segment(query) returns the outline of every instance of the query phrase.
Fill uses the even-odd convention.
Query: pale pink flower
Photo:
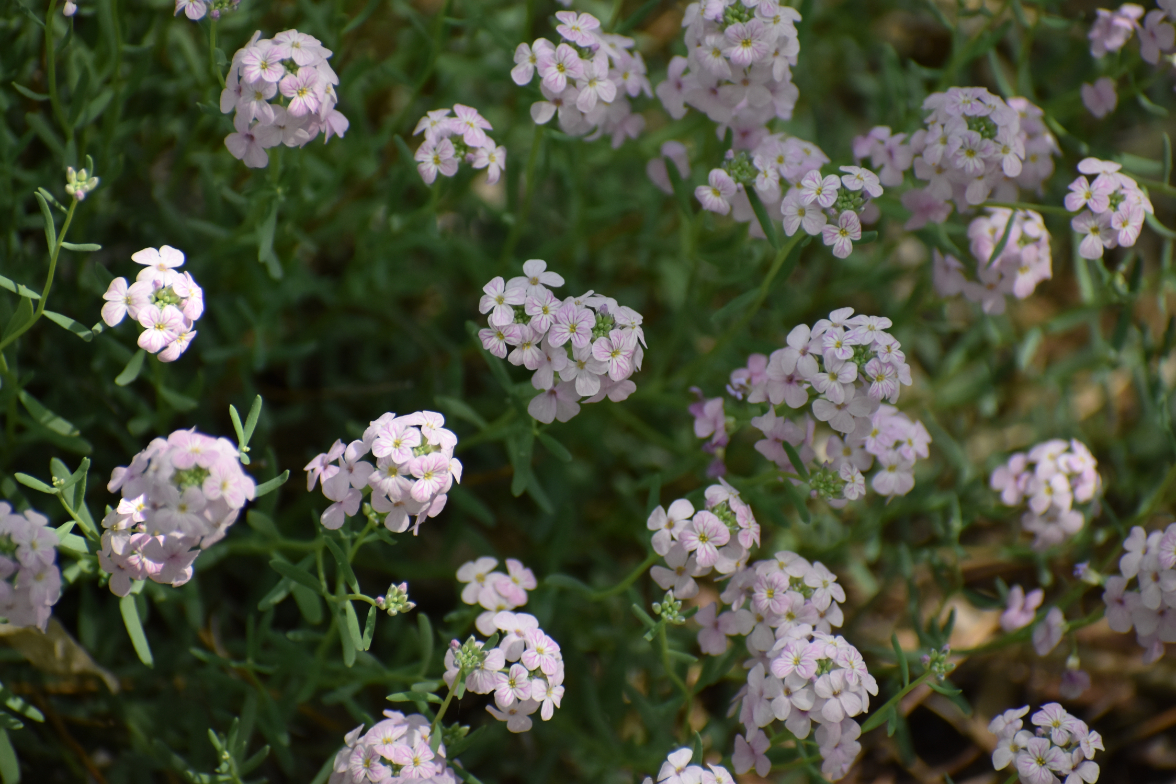
[[[234,118],[235,132],[225,137],[225,145],[232,155],[242,161],[250,168],[263,168],[268,165],[268,155],[265,150],[282,142],[282,132],[279,128],[256,123],[251,126],[244,113],[237,113]]]
[[[455,155],[455,149],[450,139],[441,139],[436,142],[427,139],[417,150],[414,157],[418,163],[417,168],[422,178],[426,184],[432,184],[435,180],[438,172],[447,177],[453,177],[458,169],[459,163]]]
[[[492,130],[491,124],[474,108],[460,104],[455,104],[454,109],[455,117],[449,120],[450,126],[456,133],[462,135],[464,143],[471,148],[485,147],[489,140],[484,130]]]
[[[127,315],[137,321],[140,310],[148,305],[153,291],[153,287],[150,281],[140,281],[128,286],[125,278],[120,277],[113,280],[103,298],[106,302],[102,309],[101,314],[103,321],[110,327],[116,326]]]
[[[812,170],[805,174],[800,181],[799,190],[801,201],[805,204],[813,204],[814,202],[822,208],[830,208],[837,199],[837,193],[841,185],[840,179],[835,175],[827,175],[822,179],[819,170]]]
[[[173,341],[184,328],[184,316],[174,305],[167,305],[162,309],[153,305],[149,305],[140,309],[138,322],[144,329],[138,339],[138,345],[142,348],[153,354],[158,352]]]
[[[1073,230],[1082,238],[1079,249],[1079,254],[1085,259],[1098,259],[1103,257],[1104,248],[1113,248],[1117,242],[1116,233],[1111,224],[1111,215],[1106,212],[1094,216],[1088,210],[1072,219],[1071,224]]]
[[[505,167],[507,150],[504,146],[490,147],[479,147],[474,154],[473,168],[478,169],[487,168],[487,183],[492,184],[496,183]]]
[[[536,396],[528,405],[528,413],[537,421],[548,424],[557,419],[562,422],[566,422],[578,414],[580,409],[579,396],[576,392],[574,383],[565,381],[552,387]]]
[[[449,472],[449,462],[445,455],[438,453],[431,453],[415,458],[409,465],[410,471],[416,479],[412,486],[411,495],[413,499],[419,502],[424,502],[443,490],[451,480]]]
[[[570,340],[574,347],[585,347],[590,343],[592,336],[592,330],[595,325],[595,316],[591,310],[587,308],[580,307],[573,302],[567,302],[556,312],[553,324],[547,336],[547,340],[554,346],[561,346]],[[605,362],[606,358],[596,357]],[[593,352],[595,357],[595,346]]]
[[[727,172],[722,169],[713,169],[709,174],[707,186],[698,186],[695,190],[695,196],[706,210],[723,215],[729,214],[731,207],[731,201],[734,197],[738,189],[734,181]]]
[[[309,67],[299,69],[298,73],[288,75],[281,80],[279,87],[281,94],[291,100],[286,108],[291,116],[297,117],[318,112],[321,106],[322,87],[319,75],[316,69]]]
[[[1103,77],[1092,83],[1083,83],[1080,90],[1083,103],[1094,117],[1101,119],[1114,111],[1117,105],[1117,97],[1114,80],[1108,77]]]
[[[856,213],[850,210],[845,210],[840,215],[836,226],[828,225],[822,228],[822,236],[825,245],[832,246],[834,255],[839,258],[846,258],[852,253],[852,240],[858,240],[861,236],[861,224]]]
[[[738,734],[735,739],[735,748],[732,758],[732,762],[736,774],[743,774],[754,768],[758,776],[763,777],[767,776],[771,769],[772,765],[765,753],[770,746],[770,741],[761,729],[756,729],[754,733],[750,733],[746,737]]]
[[[561,43],[553,52],[545,53],[539,58],[538,65],[543,85],[556,94],[562,93],[567,86],[569,79],[580,79],[583,75],[583,64],[578,53],[568,44]]]

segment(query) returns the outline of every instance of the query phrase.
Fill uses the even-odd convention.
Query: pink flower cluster
[[[110,576],[110,588],[115,595],[126,596],[133,580],[150,579],[157,583],[181,586],[192,577],[192,564],[201,551],[222,539],[256,489],[253,479],[243,472],[237,448],[227,439],[205,436],[194,429],[174,431],[167,439],[156,438],[125,467],[114,468],[108,487],[109,492],[121,492],[121,502],[101,521],[104,528],[99,564]]]
[[[531,715],[538,711],[544,721],[551,719],[564,694],[565,669],[559,644],[540,629],[536,618],[530,614],[502,611],[493,616],[494,629],[503,635],[495,647],[487,651],[481,642],[474,642],[473,646],[480,664],[466,675],[465,687],[473,693],[494,695],[495,706],[487,706],[487,711],[498,720],[505,722],[508,730],[514,733],[528,732],[532,726]],[[472,643],[460,647],[455,640],[446,654],[444,681],[451,686],[461,670],[459,659]]]
[[[1138,33],[1141,58],[1152,65],[1158,64],[1163,56],[1176,48],[1176,29],[1165,20],[1176,20],[1176,2],[1172,0],[1157,0],[1158,8],[1146,13],[1144,8],[1134,3],[1123,4],[1115,11],[1096,9],[1096,19],[1088,34],[1091,46],[1090,50],[1093,57],[1100,59],[1109,53],[1119,51],[1130,39],[1134,33]]]
[[[175,8],[174,15],[178,15],[182,10],[188,19],[195,21],[201,19],[207,14],[213,19],[219,19],[222,13],[236,10],[241,0],[175,0]]]
[[[506,148],[498,145],[485,132],[493,127],[476,109],[457,103],[453,108],[454,116],[449,118],[450,109],[432,110],[419,120],[414,130],[414,136],[424,133],[424,140],[415,153],[418,171],[426,184],[432,184],[439,173],[446,177],[454,177],[462,160],[470,164],[474,169],[487,169],[487,183],[495,184],[506,166]]]
[[[990,478],[990,488],[1001,493],[1001,501],[1006,506],[1015,507],[1026,501],[1029,508],[1022,516],[1022,528],[1035,536],[1033,548],[1040,551],[1062,543],[1077,534],[1086,523],[1083,512],[1073,508],[1075,502],[1084,504],[1093,501],[1101,489],[1101,479],[1096,470],[1097,462],[1085,445],[1076,440],[1053,439],[1036,445],[1027,453],[1017,453],[1011,456],[1006,465],[998,467]]]
[[[992,757],[994,768],[1001,771],[1012,764],[1021,784],[1093,784],[1099,777],[1099,765],[1092,761],[1096,751],[1105,749],[1099,732],[1090,729],[1084,722],[1069,714],[1057,702],[1044,705],[1030,718],[1037,732],[1023,728],[1022,718],[1029,712],[1029,706],[1008,710],[993,719],[988,728],[989,732],[997,736],[998,743]]]
[[[0,501],[0,615],[8,624],[19,627],[36,627],[45,631],[54,604],[59,600],[61,592],[61,574],[56,562],[58,535],[49,524],[48,518],[30,509],[21,514],[16,513],[8,503]]]
[[[260,39],[260,31],[255,32],[249,43],[234,55],[220,99],[220,108],[223,113],[235,112],[234,121],[235,132],[226,137],[225,143],[230,153],[251,168],[262,168],[268,165],[268,149],[283,143],[288,147],[303,147],[323,132],[325,142],[334,134],[342,138],[349,126],[347,118],[336,109],[338,77],[327,61],[333,55],[317,38],[289,29],[270,39]],[[280,94],[277,103],[269,102]]]
[[[400,782],[427,781],[433,784],[458,784],[460,778],[448,764],[444,742],[439,743],[435,751],[431,745],[432,729],[430,720],[422,714],[405,715],[398,711],[384,710],[385,719],[377,723],[364,734],[362,724],[346,734],[344,747],[336,754],[328,784],[396,784]]]
[[[652,545],[655,552],[664,557],[668,568],[656,565],[651,568],[651,576],[660,587],[673,593],[677,599],[693,598],[699,590],[694,578],[715,571],[724,575],[732,574],[745,565],[751,548],[760,544],[760,527],[751,510],[733,487],[720,478],[720,484],[710,486],[705,493],[705,509],[697,511],[687,499],[677,499],[667,510],[659,505],[647,519],[647,528],[653,532]]]
[[[114,279],[103,296],[106,302],[101,311],[101,317],[108,326],[114,327],[128,316],[142,327],[137,344],[166,363],[175,361],[188,347],[197,334],[193,326],[204,312],[203,291],[188,272],[180,273],[176,269],[185,263],[184,253],[165,244],[159,249],[147,248],[132,254],[132,260],[146,267],[137,274],[136,282],[128,286],[124,277]]]
[[[461,596],[463,602],[470,605],[480,605],[485,611],[478,616],[475,625],[481,634],[488,637],[495,632],[495,617],[500,612],[513,610],[526,605],[529,591],[537,588],[537,582],[533,572],[516,559],[506,559],[507,574],[494,571],[499,562],[494,557],[481,557],[474,561],[467,562],[458,569],[456,576],[458,581],[465,584]]]
[[[1084,259],[1100,259],[1105,249],[1134,246],[1145,220],[1145,213],[1154,213],[1152,203],[1133,178],[1121,172],[1120,164],[1091,157],[1079,161],[1078,168],[1081,175],[1071,183],[1063,204],[1069,212],[1082,212],[1071,220],[1071,227],[1081,238],[1079,253]],[[1093,183],[1082,175],[1094,176]]]
[[[707,762],[707,769],[691,764],[693,753],[690,748],[684,747],[670,753],[660,769],[657,778],[657,784],[734,784],[734,779],[725,767]],[[648,776],[644,779],[643,784],[654,784],[653,778]]]
[[[415,516],[414,536],[426,518],[436,517],[446,505],[448,489],[461,479],[462,465],[453,455],[458,437],[444,427],[444,415],[430,411],[419,411],[401,417],[389,411],[371,422],[361,438],[346,445],[338,439],[327,452],[317,456],[306,465],[308,492],[321,480],[323,496],[333,502],[322,514],[320,520],[324,527],[335,530],[358,512],[366,491],[370,491],[369,501],[374,512],[383,516],[383,523],[390,532],[401,533],[408,529],[410,517]],[[370,453],[376,457],[375,466],[363,459]]]
[[[774,118],[790,120],[799,94],[791,79],[791,68],[796,65],[800,47],[795,23],[801,18],[797,11],[776,0],[708,0],[689,4],[683,19],[688,57],[675,56],[671,59],[666,80],[657,86],[657,94],[666,110],[675,120],[684,117],[689,106],[703,112],[719,126],[720,139],[730,126],[738,137],[767,136],[767,123]],[[741,147],[747,149],[755,147],[754,143]]]
[[[1166,530],[1148,532],[1139,526],[1133,527],[1124,544],[1125,553],[1119,560],[1120,574],[1106,577],[1103,597],[1106,607],[1106,618],[1111,630],[1124,634],[1135,628],[1138,642],[1146,650],[1145,663],[1153,663],[1164,655],[1166,643],[1176,642],[1176,523],[1167,526]],[[1133,579],[1138,581],[1132,590],[1127,589]]]
[[[530,44],[520,43],[516,49],[511,77],[520,86],[529,84],[538,71],[543,99],[531,105],[531,117],[538,125],[546,124],[556,115],[562,132],[592,140],[610,134],[613,149],[618,148],[626,138],[636,138],[644,128],[645,119],[633,111],[629,99],[642,94],[652,96],[645,64],[639,52],[633,51],[634,39],[602,32],[599,20],[590,14],[559,10],[555,15],[559,23],[556,28],[562,40],[557,46],[542,37]]]
[[[541,423],[566,422],[579,413],[581,397],[587,397],[586,403],[598,402],[606,397],[615,402],[623,401],[637,388],[629,376],[641,369],[645,343],[640,313],[609,298],[590,291],[578,297],[556,298],[549,288],[564,285],[562,276],[546,270],[546,262],[532,258],[523,264],[524,275],[506,281],[499,275],[486,284],[478,311],[488,315],[489,326],[478,333],[483,347],[493,355],[533,371],[532,386],[541,392],[528,404],[528,412]]]
[[[987,208],[988,215],[977,217],[969,225],[968,234],[971,241],[971,251],[977,263],[974,281],[964,274],[964,263],[949,254],[945,256],[933,249],[933,279],[936,291],[944,297],[962,294],[970,301],[980,303],[985,313],[998,314],[1005,312],[1007,294],[1011,294],[1018,299],[1024,299],[1031,295],[1039,282],[1052,278],[1052,260],[1049,233],[1040,214],[1031,210],[1011,210],[1003,208]],[[1010,231],[1000,256],[993,258],[996,247],[1005,236],[1006,229]]]

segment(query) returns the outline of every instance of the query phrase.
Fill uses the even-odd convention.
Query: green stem
[[[373,606],[377,606],[377,601],[363,594],[348,594],[341,598],[348,600],[354,600],[363,601]]]
[[[911,682],[881,706],[872,712],[860,730],[863,734],[881,725],[886,719],[886,715],[891,707],[895,707],[900,700],[917,687],[933,677],[932,670],[928,670]]]
[[[658,626],[658,637],[662,664],[668,676],[672,682],[682,693],[684,697],[684,708],[685,726],[688,732],[692,697],[692,693],[674,669],[670,660],[668,642],[666,630],[666,623],[662,622]]]
[[[644,561],[619,583],[609,588],[590,594],[588,597],[590,601],[599,601],[604,599],[622,593],[626,590],[638,579],[657,561],[660,556],[651,552]]]
[[[367,524],[358,536],[351,549],[348,557],[349,562],[353,561],[358,551],[367,537],[375,527],[374,520],[368,520]]]
[[[35,322],[42,316],[53,282],[57,263],[64,239],[72,220],[78,201],[75,197],[71,203],[65,219],[54,246],[51,250],[49,269],[39,302],[32,318],[24,325],[0,341],[0,352],[32,327]]]
[[[209,49],[210,67],[215,77],[223,89],[227,86],[224,76],[221,72],[216,60],[216,31],[217,19],[211,19],[209,38]]]
[[[534,194],[535,174],[539,152],[542,145],[543,132],[544,126],[536,124],[533,140],[524,175],[524,187],[525,191],[523,201],[514,221],[502,250],[501,259],[503,263],[508,263],[521,236],[522,228],[529,213]]]
[[[57,0],[50,0],[45,21],[45,49],[47,78],[51,104],[54,113],[65,134],[67,143],[73,139],[73,128],[68,122],[61,104],[57,86],[55,54],[55,45],[53,31],[56,11],[58,6]]]
[[[459,683],[463,683],[466,676],[465,670],[459,670],[451,685],[445,698],[438,710],[432,725],[432,739],[440,738],[441,724],[444,715],[456,692]]]
[[[979,207],[995,207],[1019,210],[1032,210],[1041,213],[1058,215],[1066,217],[1072,217],[1073,213],[1061,206],[1014,202],[1007,202],[987,201]]]

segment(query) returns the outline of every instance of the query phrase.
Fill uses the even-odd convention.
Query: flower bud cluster
[[[1100,772],[1098,764],[1092,761],[1096,751],[1105,749],[1099,732],[1089,729],[1084,722],[1069,714],[1057,702],[1044,705],[1030,718],[1037,731],[1023,729],[1022,717],[1030,711],[1027,705],[1019,709],[1010,709],[993,719],[988,728],[989,732],[997,736],[998,743],[992,757],[994,768],[1002,771],[1012,763],[1020,784],[1092,784],[1097,781]]]
[[[516,559],[506,559],[507,573],[494,571],[499,562],[493,557],[481,557],[474,561],[467,562],[458,569],[456,576],[458,581],[465,584],[461,596],[463,602],[469,605],[481,606],[484,612],[479,615],[475,624],[480,633],[488,637],[495,632],[495,617],[500,612],[512,610],[526,605],[529,591],[537,588],[537,582],[533,572]]]
[[[693,753],[690,748],[684,747],[670,753],[660,769],[657,779],[659,783],[669,781],[675,784],[734,784],[734,780],[728,770],[721,765],[707,763],[707,769],[691,764]],[[643,784],[653,784],[653,778],[648,776],[644,779]]]
[[[424,140],[415,153],[418,171],[426,184],[433,184],[439,172],[444,177],[454,177],[462,160],[470,164],[474,169],[487,169],[487,183],[495,184],[506,166],[506,148],[498,145],[484,131],[493,129],[491,124],[472,107],[456,104],[453,109],[455,117],[449,117],[450,109],[432,110],[419,120],[414,130],[414,135],[424,133]]]
[[[323,495],[333,502],[321,515],[321,523],[328,529],[337,529],[358,512],[365,493],[370,492],[370,504],[376,515],[383,515],[383,523],[389,532],[401,533],[408,529],[410,517],[415,516],[414,536],[426,518],[436,517],[446,505],[448,491],[454,482],[461,482],[462,464],[453,455],[458,437],[444,427],[444,415],[431,411],[422,411],[399,417],[389,411],[370,423],[362,437],[346,445],[338,439],[327,452],[317,456],[306,465],[308,492],[321,478]],[[376,458],[376,465],[362,459],[370,453]]]
[[[523,265],[524,275],[505,281],[497,276],[484,287],[478,310],[488,316],[488,328],[478,331],[483,347],[493,355],[533,371],[532,386],[541,392],[528,404],[528,411],[538,422],[567,421],[579,413],[581,397],[587,397],[586,403],[598,402],[606,396],[615,403],[625,400],[637,387],[629,377],[641,368],[645,345],[641,315],[627,306],[619,306],[615,299],[588,292],[578,297],[556,298],[548,288],[564,285],[562,276],[546,270],[546,262],[532,258]]]
[[[750,508],[730,485],[720,478],[720,484],[710,486],[705,493],[705,509],[697,511],[687,499],[678,499],[671,504],[668,510],[659,505],[647,519],[647,528],[653,532],[652,545],[655,552],[664,557],[667,567],[656,565],[651,568],[651,576],[662,589],[672,591],[677,599],[689,599],[699,592],[694,578],[708,574],[713,570],[724,575],[730,575],[745,566],[751,547],[760,545],[760,527]]]
[[[165,244],[159,249],[147,248],[132,254],[132,260],[146,267],[137,274],[136,282],[128,286],[124,277],[114,279],[103,296],[105,302],[100,315],[107,326],[114,327],[128,315],[143,328],[137,341],[139,346],[165,362],[175,361],[188,347],[197,334],[194,325],[204,312],[203,291],[188,272],[180,273],[175,269],[185,264],[184,253]]]
[[[1079,253],[1085,259],[1100,259],[1106,249],[1133,246],[1138,238],[1147,214],[1155,213],[1152,204],[1133,178],[1121,172],[1120,164],[1093,158],[1085,158],[1077,164],[1080,174],[1095,176],[1092,183],[1084,176],[1079,176],[1069,186],[1070,193],[1065,197],[1064,204],[1069,212],[1082,212],[1071,220],[1071,227],[1081,238]]]
[[[1119,633],[1127,633],[1134,628],[1140,645],[1146,650],[1145,663],[1151,663],[1164,656],[1166,643],[1176,642],[1176,582],[1176,523],[1172,523],[1163,531],[1148,531],[1138,526],[1133,527],[1124,544],[1125,553],[1119,560],[1119,574],[1106,577],[1103,597],[1106,607],[1106,618],[1111,629]],[[1138,581],[1130,590],[1132,580]]]
[[[977,262],[975,280],[969,279],[964,273],[964,264],[949,254],[945,256],[933,249],[933,280],[937,292],[944,297],[962,294],[970,301],[980,303],[985,313],[999,314],[1004,312],[1008,293],[1022,300],[1031,295],[1039,282],[1052,278],[1052,262],[1049,233],[1040,214],[1031,210],[1012,210],[1001,208],[987,208],[988,215],[975,218],[969,225],[968,233],[971,240],[971,251]],[[1009,233],[1001,254],[994,259],[995,248],[1005,236],[1006,229]],[[1014,224],[1009,228],[1010,218]]]
[[[16,513],[8,503],[0,501],[0,616],[10,625],[20,627],[36,627],[45,632],[52,609],[61,596],[61,574],[56,562],[59,539],[46,517],[30,509],[21,514]]]
[[[174,15],[178,15],[182,10],[188,19],[195,21],[201,19],[207,14],[214,20],[219,19],[222,13],[235,11],[240,4],[240,0],[175,0],[175,8]]]
[[[1016,507],[1026,500],[1029,508],[1022,517],[1022,528],[1035,536],[1033,548],[1040,551],[1062,543],[1077,534],[1085,524],[1084,512],[1073,508],[1075,503],[1085,504],[1093,501],[1101,489],[1101,479],[1096,470],[1097,462],[1085,445],[1076,440],[1053,439],[1037,445],[1027,453],[1017,453],[1011,456],[1007,464],[996,469],[990,479],[990,488],[1001,493],[1001,501],[1005,506]]]
[[[126,596],[133,580],[147,580],[179,587],[192,578],[192,564],[200,552],[221,539],[238,516],[245,503],[254,498],[255,482],[242,469],[237,448],[228,439],[205,436],[194,429],[174,431],[167,439],[156,438],[125,467],[114,468],[108,487],[109,492],[122,492],[119,506],[105,515],[99,564],[110,576],[110,588],[115,595]]]
[[[487,706],[487,711],[497,719],[505,722],[510,732],[519,733],[531,730],[532,723],[531,715],[538,710],[544,721],[550,720],[561,702],[565,689],[563,685],[565,672],[560,646],[540,629],[536,618],[528,614],[504,611],[494,614],[493,626],[502,636],[495,647],[486,650],[483,643],[472,638],[463,646],[448,649],[445,659],[445,681],[451,687],[459,675],[465,678],[465,689],[478,694],[494,694],[495,706]]]
[[[99,178],[89,174],[85,168],[77,172],[71,167],[67,167],[67,182],[65,190],[71,197],[80,201],[84,200],[87,194],[95,189],[99,183]]]
[[[447,764],[445,743],[441,740],[434,749],[432,745],[432,728],[430,720],[422,714],[405,715],[398,711],[384,710],[385,719],[377,723],[364,734],[362,724],[346,734],[344,747],[336,754],[328,784],[368,784],[372,782],[396,782],[421,780],[442,784],[457,784],[460,780],[456,772]]]
[[[620,147],[626,138],[636,138],[644,128],[645,119],[633,111],[629,99],[642,94],[652,96],[645,64],[639,52],[632,51],[635,43],[632,38],[601,32],[599,20],[590,14],[561,11],[554,14],[559,23],[556,29],[562,39],[558,46],[541,37],[530,44],[520,43],[516,49],[511,77],[520,86],[530,84],[537,70],[541,80],[540,87],[543,99],[531,105],[531,118],[539,125],[545,124],[557,115],[561,130],[567,134],[593,140],[609,134],[614,149]]]
[[[416,607],[416,603],[408,599],[408,586],[406,581],[398,584],[392,584],[385,595],[377,597],[375,606],[385,612],[391,617],[408,612]]]
[[[235,112],[234,121],[235,132],[226,137],[225,143],[230,153],[251,168],[262,168],[268,165],[268,149],[284,143],[287,147],[303,147],[323,132],[325,142],[334,134],[342,138],[349,126],[347,118],[336,109],[338,77],[327,61],[333,55],[317,38],[289,29],[270,39],[260,39],[261,31],[255,32],[249,43],[234,55],[220,99],[220,108],[223,113]]]
[[[767,135],[766,124],[774,118],[790,120],[800,92],[791,79],[791,68],[796,65],[800,46],[795,23],[802,19],[796,10],[776,0],[707,0],[690,4],[683,19],[688,57],[675,56],[670,62],[666,81],[658,85],[657,94],[666,110],[675,120],[685,116],[687,105],[703,112],[718,125],[720,137],[729,126],[739,135],[752,134]]]

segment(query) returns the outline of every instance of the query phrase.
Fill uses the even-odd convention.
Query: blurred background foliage
[[[637,101],[648,129],[619,149],[534,128],[527,111],[539,93],[508,78],[515,44],[554,34],[549,0],[356,0],[244,3],[217,26],[227,58],[252,35],[295,28],[322,39],[341,78],[339,107],[352,121],[345,139],[271,152],[270,168],[251,172],[223,148],[232,122],[217,110],[219,88],[208,53],[208,23],[175,18],[167,0],[84,0],[72,22],[51,11],[61,109],[46,101],[45,7],[21,0],[0,5],[0,273],[39,291],[47,264],[36,187],[62,197],[64,167],[92,156],[102,186],[78,207],[69,239],[103,245],[96,253],[63,252],[49,304],[84,325],[96,322],[108,279],[132,274],[131,252],[167,243],[183,251],[208,303],[195,344],[171,367],[150,359],[134,383],[114,384],[135,349],[129,326],[83,341],[43,319],[7,351],[1,396],[0,494],[63,520],[62,511],[12,480],[18,470],[46,478],[49,459],[92,460],[89,507],[114,503],[104,479],[156,436],[184,426],[229,436],[228,405],[266,399],[249,469],[260,482],[289,468],[295,476],[196,562],[196,578],[179,590],[148,584],[138,601],[156,666],[139,663],[109,590],[83,574],[54,609],[56,653],[36,655],[26,632],[5,636],[3,683],[46,717],[10,734],[27,781],[171,782],[218,765],[209,727],[248,751],[272,749],[259,771],[273,781],[314,781],[352,726],[380,714],[386,694],[440,673],[443,639],[467,634],[474,614],[459,609],[453,571],[475,555],[520,558],[542,578],[564,573],[600,590],[618,584],[649,552],[645,518],[652,504],[701,495],[708,461],[691,430],[689,386],[714,397],[750,352],[777,349],[790,328],[847,305],[892,319],[917,376],[901,406],[928,424],[935,442],[910,496],[834,511],[814,503],[806,526],[778,491],[747,483],[745,492],[765,528],[763,553],[792,548],[835,569],[851,594],[843,633],[865,653],[887,696],[897,691],[891,632],[907,651],[947,642],[968,650],[954,676],[973,712],[920,689],[902,702],[903,722],[893,739],[876,729],[848,781],[993,781],[987,718],[1007,707],[1054,700],[1070,641],[1043,660],[997,629],[998,581],[1043,585],[1074,620],[1100,610],[1098,590],[1074,590],[1073,563],[1112,557],[1129,523],[1158,522],[1173,498],[1171,241],[1148,229],[1135,248],[1090,264],[1074,256],[1066,219],[1050,215],[1055,277],[996,318],[961,300],[943,301],[931,289],[930,246],[966,242],[965,220],[953,215],[946,232],[905,233],[897,192],[881,199],[880,238],[841,261],[813,243],[749,321],[723,305],[762,284],[772,251],[740,226],[661,194],[643,172],[665,139],[690,146],[694,185],[721,159],[723,144],[697,112],[672,123],[653,99]],[[1053,120],[1064,152],[1045,193],[1022,199],[1059,205],[1078,159],[1089,152],[1159,179],[1172,69],[1151,74],[1134,49],[1094,62],[1085,44],[1094,2],[803,1],[796,118],[777,125],[849,163],[851,138],[880,123],[907,133],[919,127],[924,96],[957,83],[1031,97]],[[656,771],[667,751],[699,732],[708,751],[729,755],[734,729],[725,713],[742,671],[702,691],[687,716],[629,607],[659,598],[645,575],[605,599],[542,584],[527,607],[562,646],[569,672],[565,708],[525,736],[511,736],[469,695],[449,715],[486,729],[460,759],[483,782],[630,781]],[[265,565],[275,554],[297,563],[312,549],[324,498],[302,490],[300,467],[338,438],[353,439],[382,412],[444,411],[467,469],[446,510],[419,533],[362,549],[354,568],[368,594],[403,579],[439,637],[411,616],[380,620],[372,650],[345,667],[335,621],[312,594],[258,608],[280,577]],[[572,455],[569,463],[533,437],[522,407],[532,391],[520,372],[504,390],[469,331],[482,285],[494,275],[513,276],[525,258],[541,258],[569,281],[561,295],[594,289],[642,312],[650,350],[629,401],[588,406],[573,421],[543,429]],[[1094,622],[1075,642],[1095,686],[1069,707],[1108,738],[1101,782],[1169,782],[1176,767],[1176,672],[1166,660],[1144,669],[1135,642]],[[1101,514],[1065,551],[1036,555],[987,485],[987,474],[1012,451],[1051,437],[1082,438],[1098,458],[1106,492]],[[499,186],[469,172],[425,187],[406,154],[419,116],[458,101],[480,109],[511,156]],[[576,6],[635,36],[656,85],[681,43],[681,1],[576,2]],[[1105,122],[1088,116],[1077,94],[1081,81],[1131,72],[1139,89]],[[764,470],[746,433],[726,450],[733,484]],[[1172,198],[1153,191],[1159,222],[1175,226]],[[691,629],[671,629],[674,648],[696,652]],[[51,427],[21,392],[71,425]],[[0,323],[7,323],[18,298],[0,292]]]

